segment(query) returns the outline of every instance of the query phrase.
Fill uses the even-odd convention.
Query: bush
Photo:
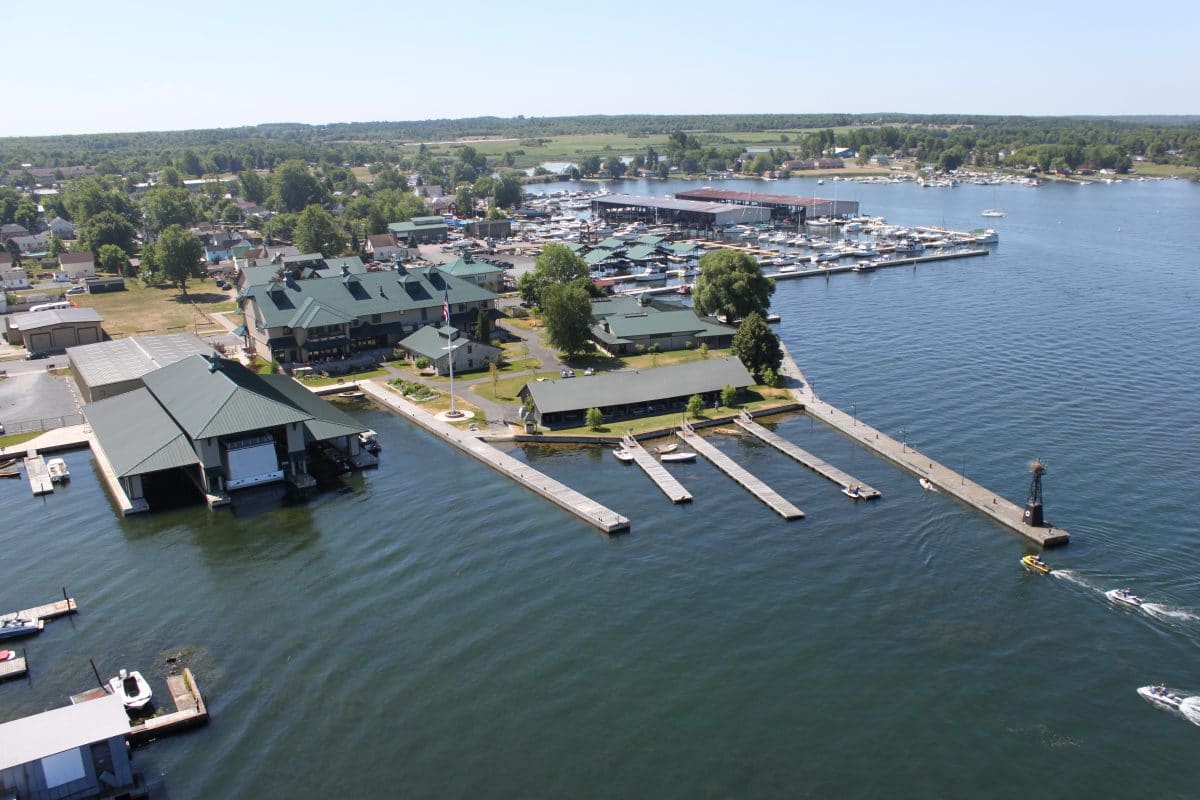
[[[768,367],[762,372],[762,381],[764,385],[773,388],[778,388],[781,383],[781,379],[775,370]]]
[[[415,362],[415,366],[419,369],[428,369],[431,365],[431,361],[426,357],[422,356],[417,358]]]
[[[699,348],[699,352],[702,359],[707,360],[709,357],[709,348],[707,343],[702,343]]]
[[[603,427],[603,413],[597,408],[593,407],[588,409],[586,413],[586,423],[591,430],[598,431]]]
[[[727,384],[721,391],[721,404],[728,408],[732,408],[736,402],[737,396],[737,390],[731,385]]]
[[[704,409],[704,403],[702,398],[697,394],[690,397],[686,405],[686,412],[691,417],[700,417]]]

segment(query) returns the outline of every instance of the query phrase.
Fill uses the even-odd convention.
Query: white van
[[[59,301],[55,302],[45,303],[32,306],[29,310],[29,312],[36,312],[60,309],[66,309],[71,307],[71,303],[67,301]]]

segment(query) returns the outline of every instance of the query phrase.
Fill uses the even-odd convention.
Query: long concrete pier
[[[606,533],[613,533],[630,529],[630,520],[582,494],[473,436],[439,420],[389,389],[373,381],[360,381],[359,388],[369,397],[409,419],[464,452]]]
[[[810,415],[851,438],[919,478],[924,478],[944,493],[955,497],[1002,525],[1044,548],[1066,544],[1071,536],[1067,531],[1053,526],[1033,527],[1023,523],[1024,509],[907,445],[890,437],[851,415],[820,399],[813,391],[809,382],[784,347],[784,358],[780,373],[792,381],[792,393]]]
[[[649,453],[633,436],[626,434],[623,438],[623,448],[631,454],[635,461],[667,496],[675,504],[691,502],[693,497],[674,476],[669,473],[664,466]]]
[[[802,510],[780,495],[764,482],[739,465],[735,461],[698,435],[686,423],[680,429],[680,436],[692,448],[760,500],[788,520],[803,518],[804,514]]]
[[[876,499],[881,496],[881,492],[848,474],[771,431],[754,421],[744,410],[734,422],[761,440],[779,450],[815,472],[845,489],[854,486],[858,487],[858,494],[861,499]]]
[[[869,272],[883,269],[917,265],[917,264],[983,256],[990,255],[987,249],[971,249],[890,259],[870,259],[871,265],[865,268],[860,267],[857,261],[851,264],[843,264],[835,262],[826,262],[813,265],[813,268],[788,272],[772,272],[769,276],[776,280],[784,280],[815,277],[836,274],[860,272]]]

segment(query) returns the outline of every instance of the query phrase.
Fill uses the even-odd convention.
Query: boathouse
[[[764,207],[770,209],[770,219],[795,223],[822,217],[849,217],[859,214],[859,205],[858,201],[830,200],[822,198],[752,192],[743,192],[705,187],[676,193],[677,198],[695,201],[736,205]]]
[[[146,791],[140,776],[133,773],[126,738],[131,726],[122,699],[114,694],[99,699],[59,708],[0,724],[0,796],[33,800],[56,800],[64,798],[146,797]]]
[[[137,336],[67,348],[67,355],[70,369],[84,401],[90,403],[142,387],[142,376],[150,372],[193,355],[210,355],[214,348],[190,332],[147,336]]]
[[[678,225],[690,228],[720,228],[738,224],[750,224],[765,223],[771,219],[771,210],[765,207],[749,205],[735,205],[717,202],[700,202],[679,197],[675,198],[611,194],[591,199],[591,210],[594,217],[625,222],[639,221],[649,223]]]
[[[520,390],[519,397],[532,403],[532,418],[538,425],[549,428],[583,426],[588,408],[599,408],[607,421],[683,410],[691,396],[698,394],[707,405],[718,399],[723,388],[729,384],[740,392],[755,383],[753,378],[739,359],[732,357],[705,360],[651,369],[630,370],[573,378],[529,382]]]
[[[144,387],[86,405],[83,411],[93,432],[93,447],[105,473],[111,471],[110,488],[124,495],[116,498],[124,513],[147,510],[159,499],[168,502],[200,492],[214,505],[227,500],[228,491],[285,480],[299,487],[311,486],[310,459],[327,460],[331,454],[355,466],[373,466],[375,459],[361,450],[358,434],[367,428],[290,378],[282,375],[259,375],[239,363],[212,355],[194,355],[141,376]]]

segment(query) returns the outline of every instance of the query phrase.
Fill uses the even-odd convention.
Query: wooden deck
[[[699,454],[706,458],[722,471],[787,520],[803,518],[804,514],[802,510],[784,498],[759,479],[740,466],[735,461],[698,435],[686,423],[680,430],[680,437]]]
[[[860,498],[869,500],[881,497],[881,492],[819,458],[759,424],[744,410],[735,423],[761,440],[779,450],[815,472],[845,489],[858,486]]]
[[[25,676],[27,673],[27,663],[23,650],[22,654],[9,661],[0,662],[0,682]],[[3,646],[6,642],[0,642],[0,650],[11,649]]]
[[[55,489],[47,469],[44,458],[31,449],[24,460],[24,465],[31,487],[32,493],[36,496],[52,493]]]
[[[515,458],[499,450],[475,436],[442,422],[386,387],[373,381],[360,381],[359,386],[368,396],[416,423],[445,441],[606,533],[614,533],[630,529],[630,520]]]
[[[132,742],[146,741],[163,735],[206,723],[208,719],[207,707],[190,669],[184,668],[182,675],[171,675],[167,677],[167,687],[176,711],[151,717],[131,727],[129,737]]]
[[[1071,536],[1066,530],[1050,525],[1036,528],[1023,523],[1024,509],[916,450],[904,442],[896,440],[866,424],[860,419],[844,412],[816,396],[807,380],[784,346],[784,360],[780,372],[793,382],[792,392],[810,415],[842,433],[919,478],[924,477],[945,494],[953,496],[1007,528],[1043,548],[1067,544]],[[1029,480],[1026,474],[1018,477],[1022,484]]]
[[[64,599],[41,605],[36,607],[0,614],[0,619],[16,617],[26,619],[37,619],[43,621],[50,620],[77,612],[77,605],[74,598],[64,597]]]
[[[633,455],[635,461],[667,496],[675,504],[691,502],[693,497],[673,475],[631,435],[626,434],[623,438],[623,447]]]

